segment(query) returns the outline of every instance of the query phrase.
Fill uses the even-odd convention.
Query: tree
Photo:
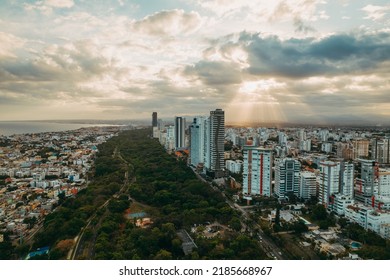
[[[326,210],[324,206],[322,204],[318,204],[314,206],[312,212],[312,217],[313,219],[318,221],[327,219],[328,215]]]
[[[0,242],[0,260],[3,260],[12,259],[13,253],[14,248],[10,239],[9,238],[9,234],[7,233],[2,233],[0,234],[3,240],[4,241]]]
[[[291,227],[291,230],[295,230],[293,231],[297,234],[303,234],[301,233],[306,232],[308,231],[308,227],[306,226],[302,220],[301,220],[294,222]]]
[[[232,229],[236,231],[240,231],[242,227],[240,219],[236,217],[234,217],[230,220],[229,225]]]
[[[172,253],[167,251],[163,249],[161,249],[156,255],[154,258],[156,260],[171,260],[172,258]]]

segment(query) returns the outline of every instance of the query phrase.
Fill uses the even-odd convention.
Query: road
[[[105,201],[95,212],[87,221],[86,226],[82,228],[78,235],[74,238],[75,243],[74,244],[74,245],[68,253],[67,258],[68,259],[74,260],[79,253],[80,245],[83,236],[86,230],[90,225],[93,219],[97,217],[97,212],[101,209],[106,208],[110,201],[114,198],[114,199],[118,198],[121,194],[125,193],[129,185],[129,174],[127,170],[124,175],[124,181],[122,186],[120,190]],[[131,166],[121,155],[119,150],[118,152],[118,147],[116,147],[113,153],[113,157],[116,157],[122,160],[127,166]],[[135,176],[132,180],[132,182],[135,182]]]
[[[83,236],[86,230],[90,225],[93,219],[97,217],[97,212],[101,209],[106,208],[110,201],[114,198],[118,198],[121,194],[125,192],[125,188],[128,187],[128,173],[126,170],[125,175],[125,180],[122,187],[118,192],[114,194],[101,205],[95,212],[87,221],[86,226],[82,228],[78,235],[74,238],[75,243],[73,247],[69,252],[67,258],[68,259],[74,260],[76,256],[79,252],[80,244]]]
[[[260,245],[266,253],[268,257],[273,259],[284,260],[283,255],[281,254],[281,250],[273,241],[269,239],[269,237],[265,235],[259,224],[251,219],[247,211],[245,211],[242,207],[237,204],[233,202],[218,188],[210,183],[197,173],[195,169],[192,166],[191,168],[197,177],[204,182],[208,184],[216,191],[220,192],[224,198],[226,203],[233,209],[237,210],[241,213],[245,220],[252,220],[253,226],[251,230],[252,234],[257,231],[259,241]]]

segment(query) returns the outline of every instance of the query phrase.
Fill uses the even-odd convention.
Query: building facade
[[[260,195],[265,196],[271,196],[272,190],[272,165],[273,159],[272,150],[268,149],[251,146],[245,146],[243,151],[244,155],[243,180],[243,192],[244,196]]]
[[[281,198],[287,197],[288,195],[293,194],[299,196],[300,175],[300,171],[301,165],[299,161],[295,159],[289,158],[282,158],[284,159],[279,159],[275,161],[275,192],[278,197]]]
[[[210,161],[209,167],[210,171],[214,174],[214,177],[222,177],[224,168],[224,148],[225,126],[225,120],[224,111],[221,109],[217,109],[210,112],[209,125],[209,131],[207,131],[210,137],[207,137],[209,149],[208,149]]]
[[[185,148],[185,137],[186,121],[184,117],[175,117],[174,122],[174,129],[175,145],[175,149],[178,149]]]
[[[152,115],[152,127],[157,127],[158,123],[157,114],[157,112],[153,112]]]
[[[317,195],[316,184],[316,175],[313,173],[308,171],[304,171],[300,173],[300,180],[299,197],[304,199],[307,200]]]
[[[332,194],[339,193],[340,177],[340,166],[337,162],[329,161],[320,161],[319,168],[320,172],[317,178],[317,181],[319,193],[319,203],[323,204],[327,208],[331,202],[332,204],[331,198]]]
[[[190,164],[196,167],[198,165],[205,162],[204,158],[205,152],[205,121],[206,117],[199,116],[194,118],[189,128],[190,128]]]

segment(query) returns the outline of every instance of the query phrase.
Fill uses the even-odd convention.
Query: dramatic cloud
[[[44,0],[40,1],[3,0],[0,15],[0,119],[101,118],[150,118],[150,111],[158,111],[161,117],[179,115],[199,115],[216,108],[225,108],[227,121],[317,121],[322,123],[338,120],[352,121],[362,117],[373,123],[390,117],[390,82],[388,78],[390,66],[390,34],[389,3],[379,0],[369,4],[364,1],[282,0],[203,0],[141,1],[135,2],[118,0],[99,1]]]
[[[192,12],[187,13],[182,10],[172,10],[168,11],[162,11],[146,17],[141,20],[134,23],[134,28],[137,32],[144,33],[155,36],[168,36],[183,35],[188,34],[193,32],[199,28],[201,23],[201,19],[198,13]]]
[[[249,44],[246,48],[249,56],[248,60],[250,64],[248,71],[255,75],[295,77],[303,77],[323,75],[338,75],[347,73],[366,72],[377,68],[386,67],[385,63],[390,61],[390,54],[389,50],[390,40],[390,33],[384,33],[358,35],[350,34],[345,34],[333,35],[318,40],[313,38],[301,39],[291,39],[283,41],[276,37],[262,37],[257,34],[249,34],[243,33],[241,40],[245,44]]]

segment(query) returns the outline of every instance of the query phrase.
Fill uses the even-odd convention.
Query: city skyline
[[[46,0],[42,1],[3,1],[0,13],[0,120],[65,119],[150,119],[150,112],[157,111],[162,119],[175,115],[190,116],[216,108],[222,108],[226,113],[226,123],[290,123],[386,125],[390,115],[390,83],[387,79],[390,65],[390,5],[385,1],[293,1],[289,0],[259,1],[218,0],[214,1],[189,0],[150,1],[128,0],[109,1],[98,4],[87,1],[65,0]]]

